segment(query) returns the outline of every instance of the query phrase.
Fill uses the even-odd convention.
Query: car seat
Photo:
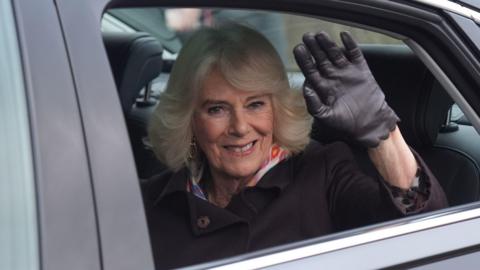
[[[146,130],[149,117],[154,108],[155,102],[148,99],[148,93],[149,87],[153,80],[158,77],[161,72],[163,63],[162,56],[163,50],[162,46],[158,40],[146,33],[107,32],[109,33],[103,33],[103,38],[118,92],[130,138],[132,148],[137,168],[137,172],[140,177],[146,177],[163,168],[155,158],[146,141]],[[142,88],[145,98],[139,99]]]

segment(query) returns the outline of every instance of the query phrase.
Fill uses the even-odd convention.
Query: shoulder
[[[324,158],[333,159],[338,159],[338,158],[342,159],[346,158],[349,159],[353,159],[352,151],[346,143],[339,141],[327,144],[323,144],[318,142],[312,139],[309,144],[308,144],[303,152],[299,154],[299,158],[305,161],[311,160],[326,159]]]
[[[140,184],[143,197],[145,201],[152,201],[159,197],[163,192],[166,189],[167,185],[172,178],[175,173],[170,170],[166,170],[149,178],[145,179],[140,179]]]
[[[335,142],[327,144],[323,144],[313,140],[312,139],[304,150],[304,151],[292,157],[291,162],[296,173],[308,172],[309,174],[316,173],[324,174],[321,171],[331,171],[335,168],[347,164],[356,163],[355,159],[349,146],[343,142]]]
[[[167,196],[181,192],[186,192],[187,186],[187,182],[189,175],[188,169],[184,167],[178,171],[174,172],[169,170],[165,170],[165,171],[146,180],[142,180],[141,186],[143,198],[146,205],[150,203],[154,204],[158,202]]]

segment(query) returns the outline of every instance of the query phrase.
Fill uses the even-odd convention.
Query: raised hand
[[[303,44],[298,44],[294,49],[295,58],[306,79],[303,87],[303,91],[309,113],[326,125],[339,131],[344,132],[353,139],[366,147],[376,147],[380,142],[389,136],[390,131],[394,130],[399,119],[395,113],[387,104],[383,93],[372,74],[361,51],[349,33],[343,31],[340,35],[345,49],[344,51],[333,42],[325,31],[316,34],[306,33],[303,37]]]

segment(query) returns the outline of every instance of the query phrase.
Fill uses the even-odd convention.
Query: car
[[[429,269],[475,269],[480,259],[480,134],[480,5],[478,1],[418,0],[360,1],[264,0],[252,1],[187,0],[175,1],[91,0],[77,1],[55,0],[0,0],[0,123],[0,225],[0,269],[155,269],[139,181],[165,169],[153,158],[145,129],[157,98],[164,86],[186,33],[173,32],[162,17],[166,8],[197,8],[201,10],[238,10],[264,14],[276,14],[289,19],[282,33],[287,34],[285,61],[292,85],[302,85],[303,77],[293,63],[289,51],[305,30],[316,31],[319,26],[337,31],[326,24],[333,22],[348,28],[359,41],[374,75],[385,93],[388,102],[402,119],[399,125],[409,145],[423,157],[444,188],[450,204],[448,208],[380,223],[192,266],[191,269],[321,268],[332,269],[414,268]],[[325,143],[339,139],[338,135],[325,133],[318,123],[314,123],[312,138]],[[370,174],[374,172],[363,152],[352,146],[359,165]],[[381,33],[382,41],[363,40],[367,33]],[[125,50],[124,44],[136,45],[136,51]],[[238,18],[253,23],[252,17]]]

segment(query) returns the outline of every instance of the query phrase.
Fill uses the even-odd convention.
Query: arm
[[[402,136],[396,124],[399,120],[396,114],[387,104],[383,93],[373,76],[360,49],[348,33],[343,32],[341,36],[345,49],[340,49],[325,32],[321,32],[316,34],[308,33],[303,36],[304,44],[297,45],[294,50],[295,58],[306,79],[303,90],[308,110],[312,115],[327,126],[340,131],[367,149],[370,157],[379,172],[388,183],[403,189],[410,188],[415,177],[417,166],[415,158]]]
[[[367,149],[370,158],[381,175],[389,184],[403,189],[407,189],[411,187],[415,178],[418,166],[413,154],[404,140],[402,134],[397,126],[389,135],[387,139],[380,142],[380,144],[376,147]]]
[[[371,73],[361,51],[348,33],[340,33],[345,49],[340,49],[324,31],[316,34],[308,33],[303,36],[303,43],[296,46],[294,50],[295,58],[306,79],[303,88],[303,92],[309,113],[325,126],[339,131],[351,140],[367,149],[370,158],[384,180],[383,185],[387,190],[389,199],[404,214],[439,208],[445,205],[444,195],[435,178],[418,155],[414,155],[404,140],[397,126],[398,117],[385,101],[385,96]],[[335,192],[331,204],[336,203],[338,197],[340,206],[334,208],[343,210],[338,212],[353,213],[359,203],[363,205],[361,212],[382,211],[378,201],[379,190],[371,186],[361,176],[353,177],[355,169],[350,170],[350,173],[345,173],[345,165],[341,165],[335,170],[333,184]],[[420,168],[419,187],[413,186],[418,167]],[[372,212],[368,216],[376,216]]]
[[[388,138],[380,143],[377,147],[368,149],[368,155],[383,179],[389,185],[385,185],[389,194],[397,208],[404,214],[410,214],[434,210],[449,206],[445,195],[439,183],[418,154],[415,157],[411,150],[404,140],[402,134],[397,126],[390,134]],[[400,192],[394,192],[395,188],[399,188]]]
[[[419,187],[404,192],[388,184],[381,175],[377,175],[373,170],[369,175],[365,175],[355,162],[355,156],[347,145],[341,142],[336,142],[325,146],[325,157],[308,155],[308,159],[318,167],[324,167],[327,173],[325,188],[330,213],[336,229],[342,230],[393,219],[408,215],[426,212],[443,208],[448,206],[443,191],[434,176],[419,156],[412,150],[415,160],[421,170],[419,174]],[[355,152],[357,156],[368,158],[366,153]],[[324,166],[319,166],[319,162],[324,162]]]

